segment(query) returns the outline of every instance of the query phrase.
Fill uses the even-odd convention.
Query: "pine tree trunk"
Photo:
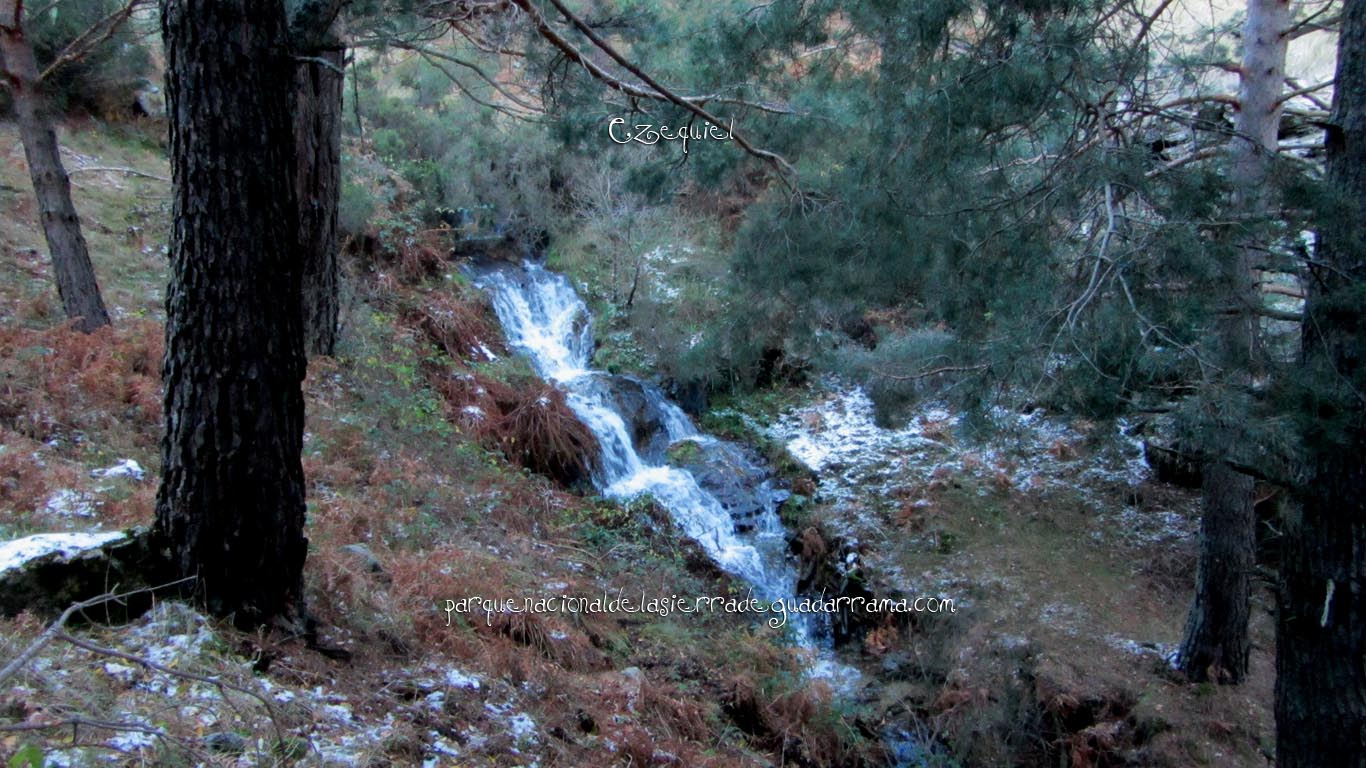
[[[78,216],[72,201],[69,180],[62,164],[56,134],[44,107],[33,48],[23,31],[22,4],[11,0],[0,0],[0,53],[38,205],[40,218],[51,257],[57,287],[67,318],[78,320],[78,329],[88,332],[109,324],[110,319],[102,299]]]
[[[1179,658],[1183,670],[1191,680],[1240,683],[1248,669],[1250,643],[1248,634],[1250,577],[1254,566],[1255,548],[1254,481],[1220,461],[1205,467],[1202,487],[1204,506],[1200,536],[1201,547],[1197,570],[1196,592]]]
[[[1321,224],[1316,266],[1312,267],[1303,342],[1304,380],[1316,386],[1313,397],[1305,397],[1304,440],[1309,479],[1301,489],[1301,512],[1287,526],[1278,613],[1276,670],[1277,765],[1281,768],[1359,768],[1366,765],[1366,458],[1366,323],[1366,1],[1348,0],[1344,5],[1333,110],[1325,133],[1328,186],[1339,196]]]
[[[1196,591],[1179,657],[1180,668],[1191,680],[1238,684],[1244,679],[1248,668],[1250,642],[1248,635],[1250,576],[1255,564],[1255,482],[1216,458],[1206,469],[1202,493],[1203,514]],[[1288,0],[1249,0],[1243,38],[1244,44],[1238,111],[1232,143],[1234,210],[1250,218],[1264,212],[1268,203],[1266,188],[1270,159],[1276,151],[1281,110],[1278,100],[1283,89],[1287,41],[1282,32],[1290,27],[1290,9]],[[1244,237],[1248,241],[1225,268],[1225,315],[1216,328],[1215,356],[1225,373],[1219,385],[1245,387],[1260,364],[1260,331],[1256,309],[1260,301],[1254,268],[1261,238]],[[1224,454],[1237,448],[1237,425],[1220,425],[1209,438],[1214,454]]]
[[[233,616],[241,626],[302,613],[302,569],[306,553],[304,487],[301,459],[304,407],[301,386],[305,368],[291,105],[294,65],[288,49],[282,0],[162,0],[162,17],[174,192],[164,374],[166,430],[162,445],[163,477],[157,500],[156,534],[178,576],[196,576],[200,598],[213,613]]]
[[[310,355],[334,355],[338,331],[339,283],[337,213],[341,184],[340,173],[344,50],[335,39],[326,40],[321,32],[295,28],[291,33],[296,42],[296,51],[306,55],[296,64],[294,117],[297,164],[295,188],[300,207],[299,222],[299,239],[303,260],[303,306],[307,350]],[[328,23],[336,9],[324,9],[319,16],[305,16],[309,23]],[[296,24],[306,24],[303,20],[296,18]]]

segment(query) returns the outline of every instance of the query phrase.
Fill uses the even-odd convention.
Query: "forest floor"
[[[1271,742],[1271,621],[1259,594],[1252,679],[1239,689],[1188,684],[1172,673],[1164,657],[1180,638],[1194,570],[1195,497],[1132,472],[1131,459],[1086,425],[1030,427],[1028,440],[978,442],[961,437],[950,416],[928,406],[901,431],[876,430],[849,395],[816,386],[738,402],[702,424],[744,420],[753,439],[775,441],[815,470],[819,482],[796,523],[817,527],[835,551],[855,553],[874,593],[952,596],[959,613],[871,627],[844,655],[867,672],[868,688],[851,702],[804,682],[797,656],[754,616],[724,615],[446,613],[445,599],[627,595],[724,595],[738,591],[648,503],[624,505],[570,490],[519,465],[512,439],[485,421],[502,402],[536,401],[544,387],[505,349],[484,300],[441,255],[419,248],[349,259],[338,355],[312,361],[308,372],[305,459],[309,501],[307,590],[329,654],[270,632],[246,633],[171,602],[125,626],[82,623],[73,636],[105,651],[54,642],[0,689],[0,755],[34,758],[25,764],[406,765],[877,765],[876,737],[890,713],[910,713],[946,747],[937,762],[947,765],[1265,765]],[[170,174],[155,129],[86,124],[61,131],[64,154],[114,327],[87,337],[64,328],[15,130],[0,124],[0,540],[53,531],[116,530],[152,522],[161,425],[160,376]],[[50,617],[23,614],[0,620],[0,658],[9,660],[36,639]],[[858,431],[875,442],[864,459],[829,452]]]

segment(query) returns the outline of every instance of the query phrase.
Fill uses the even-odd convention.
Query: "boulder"
[[[662,390],[653,385],[631,376],[623,375],[599,375],[596,383],[602,387],[618,414],[622,417],[637,453],[648,461],[662,461],[672,438],[670,432],[679,432],[687,420],[676,407],[669,403]]]
[[[112,590],[126,592],[149,586],[149,574],[159,572],[146,529],[119,531],[46,533],[0,543],[0,614],[11,616],[25,610],[47,615],[59,614],[72,604],[98,596]],[[145,593],[122,601],[108,603],[97,610],[102,619],[108,613],[110,620],[121,621],[138,616],[151,606],[151,594]]]

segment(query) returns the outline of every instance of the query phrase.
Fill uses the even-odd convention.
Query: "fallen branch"
[[[69,606],[40,636],[23,651],[0,670],[0,685],[20,670],[60,634],[65,623],[77,612],[121,597],[113,594],[105,594]]]
[[[1275,104],[1281,105],[1298,97],[1307,96],[1315,92],[1333,86],[1336,80],[1328,80],[1314,85],[1297,88],[1294,90],[1279,97]]]
[[[229,691],[254,699],[262,705],[275,731],[278,743],[285,743],[285,735],[271,700],[256,692],[218,678],[174,669],[145,658],[76,637],[65,630],[66,623],[76,614],[97,606],[111,602],[121,601],[133,596],[171,588],[192,581],[196,577],[188,577],[164,585],[142,588],[121,593],[107,593],[71,605],[54,621],[23,651],[0,670],[0,685],[24,668],[46,647],[54,641],[61,641],[94,654],[126,661],[178,679],[200,683],[215,688],[226,703],[244,719],[248,719],[229,695]],[[65,725],[85,725],[115,730],[139,730],[161,737],[168,737],[164,732],[127,724],[95,720],[78,716],[54,723],[0,726],[0,731],[36,730]]]
[[[876,372],[881,376],[893,381],[913,381],[931,377],[942,374],[949,373],[974,372],[988,369],[991,366],[987,363],[959,366],[943,366],[911,374],[893,374],[882,371]]]

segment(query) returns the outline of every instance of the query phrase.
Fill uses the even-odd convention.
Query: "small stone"
[[[215,732],[206,736],[204,740],[207,747],[213,751],[229,754],[241,754],[245,752],[247,747],[246,739],[238,734],[230,732]]]
[[[383,566],[373,552],[366,545],[359,543],[355,543],[341,547],[341,551],[354,555],[361,563],[367,572],[378,574],[384,572]]]

